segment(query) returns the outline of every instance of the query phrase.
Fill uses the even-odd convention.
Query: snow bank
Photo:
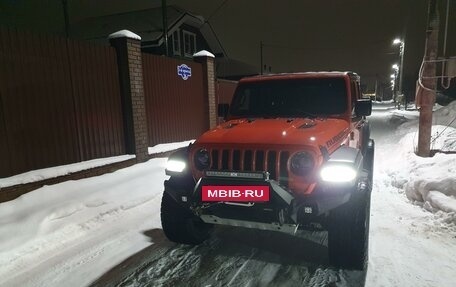
[[[111,173],[75,181],[69,181],[41,188],[8,202],[0,203],[0,286],[87,286],[104,273],[127,258],[153,244],[152,239],[144,232],[161,228],[159,211],[164,181],[167,177],[164,172],[166,158],[158,158]]]
[[[77,163],[59,166],[36,170],[5,178],[0,178],[0,188],[3,188],[16,185],[30,183],[65,175],[89,169],[124,161],[135,158],[135,155],[124,155],[113,157],[96,159]],[[148,147],[148,154],[157,154],[166,152],[185,147],[194,142],[194,140],[189,140],[185,141],[172,143],[159,144],[153,147]]]
[[[431,158],[410,157],[410,164],[409,168],[410,172],[408,181],[403,186],[405,192],[408,198],[414,202],[422,204],[424,208],[430,211],[435,212],[440,210],[451,213],[456,213],[456,155],[437,154]]]
[[[188,146],[189,144],[194,142],[194,140],[189,140],[187,141],[180,142],[174,143],[168,143],[155,145],[154,147],[149,147],[148,149],[148,153],[151,154],[156,154],[170,151],[184,147]]]
[[[443,107],[439,106],[437,110],[434,112],[433,117],[433,123],[435,124],[449,126],[456,128],[456,101],[454,101]]]
[[[390,113],[388,121],[392,122],[403,120],[404,122],[396,133],[405,134],[397,145],[392,146],[392,152],[399,155],[391,158],[387,161],[387,165],[383,167],[390,179],[393,186],[397,188],[399,192],[404,192],[409,200],[431,212],[435,212],[437,217],[444,218],[445,221],[456,223],[456,154],[447,154],[437,153],[434,157],[426,158],[418,157],[415,153],[418,140],[418,120],[413,118],[419,115],[416,111],[405,112],[403,111],[394,111]],[[440,124],[432,126],[431,149],[445,151],[456,152],[456,128],[447,125],[456,117],[456,101],[445,107],[440,107],[434,114],[434,122]]]
[[[65,175],[93,168],[111,164],[118,162],[125,161],[130,159],[135,158],[135,155],[123,155],[119,156],[106,158],[95,159],[72,164],[65,165],[42,169],[36,170],[5,178],[0,178],[0,188],[3,188],[16,185],[30,183]]]
[[[431,149],[438,150],[445,152],[445,151],[456,152],[456,129],[450,126],[436,125],[432,127],[431,144]]]

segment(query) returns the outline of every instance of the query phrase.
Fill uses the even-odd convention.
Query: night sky
[[[300,0],[167,0],[167,5],[176,5],[204,18],[210,22],[229,57],[246,62],[260,69],[260,41],[264,42],[263,55],[263,63],[274,72],[289,72],[319,70],[351,70],[359,73],[372,91],[376,76],[380,82],[389,83],[393,63],[399,63],[399,47],[391,45],[394,38],[404,38],[406,44],[404,64],[404,88],[414,87],[424,51],[428,0]],[[161,6],[161,0],[68,0],[69,6],[70,22],[76,22],[84,18]],[[14,15],[8,12],[18,22],[25,22],[25,18],[55,30],[62,29],[61,0],[56,0],[0,0],[1,3],[18,8],[27,7],[26,11],[18,12]],[[456,56],[456,21],[450,21],[450,49]],[[452,11],[456,11],[456,0],[450,0]],[[447,0],[438,0],[445,4]]]
[[[406,39],[405,74],[412,76],[417,73],[424,50],[427,12],[427,1],[410,1],[386,0],[379,1],[365,0],[346,0],[302,1],[284,0],[280,1],[264,0],[243,1],[237,0],[228,0],[220,9],[216,10],[224,0],[216,1],[172,1],[181,6],[201,14],[206,17],[212,16],[209,21],[215,29],[229,56],[248,62],[259,67],[260,59],[260,41],[264,42],[264,64],[271,67],[273,72],[287,72],[317,70],[351,70],[359,73],[365,80],[369,79],[373,90],[373,79],[377,74],[380,81],[389,82],[393,63],[399,62],[399,47],[392,44],[393,39],[398,37]],[[207,2],[214,2],[208,6]]]

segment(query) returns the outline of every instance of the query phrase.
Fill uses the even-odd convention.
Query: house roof
[[[110,34],[122,30],[128,30],[140,36],[142,47],[154,47],[162,45],[164,41],[163,32],[163,28],[162,7],[158,7],[148,9],[132,11],[102,16],[87,18],[75,23],[71,23],[70,28],[70,37],[107,44],[107,39]],[[216,73],[218,77],[223,78],[236,80],[243,76],[258,75],[257,68],[242,62],[228,57],[210,24],[203,17],[195,15],[175,6],[167,6],[166,10],[168,27],[168,36],[171,36],[173,32],[184,24],[197,28],[205,39],[212,53],[216,55]]]
[[[216,63],[216,73],[218,77],[227,79],[238,80],[242,77],[256,75],[258,75],[258,69],[253,66],[241,61],[229,58],[216,58],[215,65]]]
[[[163,26],[162,7],[139,10],[109,15],[87,18],[76,23],[72,23],[70,27],[70,33],[71,37],[99,42],[105,42],[109,34],[122,30],[129,30],[137,34],[142,38],[143,46],[146,47],[160,46],[163,42]],[[168,37],[183,24],[186,24],[198,28],[214,54],[226,56],[226,54],[211,26],[203,17],[192,14],[175,6],[167,6],[166,11],[168,27]]]

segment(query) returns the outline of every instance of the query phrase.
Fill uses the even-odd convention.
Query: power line
[[[221,8],[225,5],[228,0],[224,0],[210,15],[207,19],[206,21],[209,21]]]
[[[271,43],[267,43],[263,42],[263,46],[265,47],[276,48],[294,50],[303,50],[301,51],[310,50],[354,50],[354,48],[352,47],[302,47],[294,46],[294,47],[281,44]],[[376,45],[387,43],[391,41],[389,40],[382,40],[378,41],[369,43],[364,43],[362,46],[363,50],[365,47],[378,46]],[[390,52],[384,54],[398,54],[395,52],[388,53]]]

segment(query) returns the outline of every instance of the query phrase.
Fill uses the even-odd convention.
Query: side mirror
[[[371,115],[372,109],[372,100],[370,99],[359,99],[361,100],[357,100],[355,104],[355,112],[356,116],[367,116]]]
[[[218,104],[218,116],[221,117],[226,117],[228,113],[229,108],[229,104]]]

